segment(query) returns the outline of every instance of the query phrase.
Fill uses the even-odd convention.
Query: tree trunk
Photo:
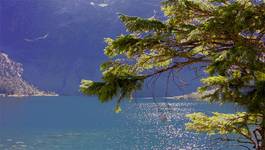
[[[261,129],[261,142],[260,149],[258,150],[265,150],[265,127],[263,124],[263,127]]]
[[[262,121],[260,127],[260,131],[259,131],[261,139],[260,140],[260,147],[259,145],[260,149],[258,150],[265,150],[265,117],[263,114]]]

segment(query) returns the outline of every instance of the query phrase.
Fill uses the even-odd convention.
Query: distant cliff
[[[54,93],[50,93],[42,91],[38,89],[32,85],[28,83],[22,79],[22,75],[23,71],[22,64],[15,62],[9,58],[7,54],[0,52],[0,96],[42,96],[51,95],[49,96],[55,95]]]

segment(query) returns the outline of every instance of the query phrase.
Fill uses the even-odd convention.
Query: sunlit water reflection
[[[137,100],[130,103],[122,104],[123,111],[119,114],[113,113],[114,103],[100,104],[96,101],[96,98],[74,97],[38,97],[40,98],[11,99],[0,99],[0,149],[7,150],[102,150],[111,149],[115,150],[119,149],[146,150],[152,149],[153,150],[204,150],[221,148],[235,150],[236,147],[229,147],[223,143],[218,143],[214,140],[215,136],[209,136],[186,131],[184,124],[188,121],[185,117],[186,114],[199,111],[209,113],[213,111],[224,112],[233,112],[238,108],[230,104],[221,106],[216,104],[209,104],[204,102],[185,100],[181,101],[165,100],[162,99],[157,101],[147,100]]]

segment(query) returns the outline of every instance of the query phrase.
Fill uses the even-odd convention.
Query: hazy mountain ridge
[[[0,52],[0,95],[5,96],[40,96],[55,95],[55,93],[51,93],[45,92],[40,90],[34,86],[28,83],[24,80],[22,79],[22,75],[23,71],[22,64],[16,62],[10,59],[7,54]]]

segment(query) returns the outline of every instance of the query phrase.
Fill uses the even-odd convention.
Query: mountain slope
[[[0,95],[11,96],[35,96],[50,95],[54,95],[53,93],[49,93],[42,91],[38,89],[32,85],[28,83],[22,79],[22,75],[23,71],[22,64],[15,62],[9,58],[7,54],[0,52]]]

